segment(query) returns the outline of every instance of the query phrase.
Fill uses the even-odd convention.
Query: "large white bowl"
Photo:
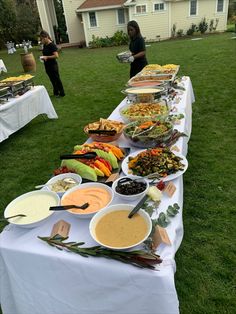
[[[26,193],[18,197],[8,204],[4,212],[4,218],[18,214],[25,214],[27,217],[20,217],[12,218],[8,220],[11,224],[26,228],[32,228],[37,226],[41,224],[50,216],[55,212],[49,210],[50,206],[56,206],[60,204],[60,199],[57,193],[51,191],[42,190],[38,191],[34,191]]]
[[[107,248],[117,250],[124,250],[133,248],[139,245],[145,241],[147,239],[151,232],[152,228],[152,222],[150,217],[144,210],[140,209],[137,213],[143,217],[144,217],[145,221],[147,224],[147,231],[145,235],[139,242],[135,243],[132,245],[121,247],[116,247],[107,245],[98,240],[95,232],[96,226],[100,219],[107,214],[114,211],[124,210],[127,211],[127,220],[128,218],[129,220],[128,215],[135,206],[134,205],[124,204],[115,204],[117,205],[112,205],[108,207],[107,207],[100,211],[96,213],[90,222],[89,227],[90,234],[95,241],[101,245]]]
[[[104,184],[96,182],[90,182],[88,183],[84,183],[78,186],[76,186],[64,193],[63,197],[62,195],[61,204],[67,205],[64,202],[65,198],[69,196],[72,193],[77,190],[81,190],[89,188],[100,188],[107,192],[108,193],[110,197],[110,201],[106,204],[98,209],[98,210],[88,213],[86,209],[79,212],[75,213],[70,210],[68,210],[66,211],[75,217],[80,218],[90,218],[96,214],[97,212],[106,207],[110,205],[113,199],[114,195],[112,188]],[[81,206],[81,199],[77,199],[73,204],[71,202],[71,205],[77,205]],[[89,199],[84,199],[84,203],[88,202],[89,204]]]
[[[149,183],[148,180],[139,176],[132,175],[128,175],[119,178],[113,182],[112,187],[114,194],[118,196],[124,200],[129,201],[133,201],[137,200],[141,198],[146,194],[149,187]],[[146,183],[146,188],[143,192],[131,195],[125,195],[118,192],[116,190],[117,185],[120,180],[124,178],[137,179],[138,179],[138,181]]]
[[[82,181],[82,179],[80,175],[73,173],[64,173],[52,177],[46,184],[47,184],[46,189],[50,191],[52,191],[52,186],[50,186],[59,180],[62,180],[66,178],[70,178],[74,179],[77,183],[77,185],[80,185]],[[71,188],[64,192],[55,192],[61,197],[62,197],[64,193],[70,190]]]

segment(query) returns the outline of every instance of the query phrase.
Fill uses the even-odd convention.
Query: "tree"
[[[8,41],[14,40],[15,33],[16,27],[16,14],[15,10],[14,1],[12,0],[0,0],[0,47],[4,47],[5,43]]]
[[[56,13],[58,25],[57,30],[55,25],[54,27],[55,36],[56,38],[58,44],[60,40],[58,37],[60,37],[63,42],[68,42],[67,30],[66,25],[62,0],[54,0],[54,5]]]
[[[17,0],[16,19],[16,30],[17,28],[15,39],[17,42],[21,42],[23,39],[28,40],[36,41],[37,42],[38,33],[40,24],[39,16],[36,4],[34,6],[34,1],[22,1]]]

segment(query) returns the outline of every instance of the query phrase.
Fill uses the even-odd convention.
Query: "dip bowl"
[[[151,233],[152,227],[152,222],[150,217],[145,211],[140,209],[132,218],[127,218],[131,210],[136,206],[127,204],[115,204],[107,207],[100,211],[91,219],[89,227],[90,234],[95,241],[101,245],[107,248],[117,250],[125,250],[133,248],[139,245],[145,241]]]
[[[133,175],[128,175],[119,178],[113,182],[112,187],[113,190],[115,195],[124,200],[129,201],[133,201],[138,200],[143,197],[146,193],[149,187],[149,183],[148,180],[142,177]],[[140,189],[140,183],[147,186],[143,189]],[[131,187],[130,183],[131,181],[132,183],[132,187]],[[118,189],[120,185],[121,189]],[[139,189],[143,191],[140,192]],[[121,192],[125,191],[124,192],[124,193]]]
[[[88,182],[90,183],[85,183],[75,186],[63,194],[61,201],[61,205],[71,205],[71,204],[80,206],[85,203],[89,203],[89,206],[83,210],[74,208],[66,211],[75,217],[80,218],[90,218],[105,207],[109,206],[113,199],[114,193],[112,189],[108,186],[104,184],[96,182]]]
[[[59,196],[60,197],[62,197],[65,192],[69,190],[76,185],[80,185],[82,181],[82,179],[80,175],[73,173],[64,173],[52,177],[46,184],[46,189],[50,191],[56,192]],[[69,184],[69,179],[71,179],[76,182],[75,183],[74,185],[70,187],[70,185],[65,183],[68,182]],[[58,182],[62,181],[66,184],[62,184],[64,185],[64,189],[62,185],[60,190],[60,186],[57,186],[57,182],[60,183]]]
[[[50,206],[58,206],[60,203],[60,199],[57,193],[50,191],[42,190],[37,191],[32,191],[24,194],[16,198],[8,204],[4,212],[4,217],[7,217],[19,214],[25,215],[25,217],[17,217],[8,219],[9,223],[22,227],[27,228],[31,228],[36,227],[40,225],[50,216],[55,212],[49,210]]]

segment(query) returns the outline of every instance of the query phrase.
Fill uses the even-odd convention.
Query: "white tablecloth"
[[[52,103],[45,87],[43,86],[35,86],[29,91],[22,95],[17,98],[9,99],[9,101],[4,104],[0,104],[0,142],[6,139],[13,133],[23,127],[32,120],[32,119],[41,114],[46,114],[50,119],[54,119],[58,118],[58,117]]]
[[[4,63],[2,59],[0,59],[0,75],[2,71],[5,72],[7,72],[7,70]]]
[[[160,245],[157,252],[164,261],[157,267],[158,271],[141,269],[115,261],[94,257],[85,258],[75,254],[57,250],[36,238],[39,236],[49,236],[53,225],[58,219],[63,219],[71,223],[70,240],[77,241],[85,241],[87,246],[96,245],[88,233],[89,220],[83,219],[77,219],[64,212],[54,213],[42,226],[32,229],[23,229],[9,224],[0,235],[0,300],[4,314],[115,314],[170,314],[179,313],[179,306],[174,279],[176,267],[174,258],[182,240],[183,234],[182,209],[183,205],[183,182],[182,176],[174,180],[177,189],[172,198],[164,196],[158,211],[165,211],[170,204],[178,203],[181,209],[179,214],[172,219],[171,223],[166,229],[172,244],[172,246]],[[187,91],[181,96],[181,100],[178,106],[187,114],[179,126],[179,130],[185,130],[190,136],[191,130],[191,107],[194,98],[190,79],[186,78],[184,82]],[[180,138],[177,144],[183,153],[187,153],[187,140]],[[123,101],[109,117],[120,119],[119,109],[124,103]],[[121,139],[120,144],[127,147],[125,140]],[[114,203],[120,202],[119,198],[115,198]]]

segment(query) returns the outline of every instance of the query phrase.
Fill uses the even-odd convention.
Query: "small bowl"
[[[77,218],[90,218],[96,214],[100,210],[110,205],[114,197],[114,193],[112,189],[108,186],[104,184],[95,182],[91,182],[87,183],[84,183],[80,185],[74,187],[63,194],[61,201],[61,205],[81,205],[88,202],[91,205],[87,209],[83,210],[77,209],[72,209],[66,211]],[[102,201],[102,196],[107,199]]]
[[[60,203],[60,199],[57,193],[50,191],[42,190],[37,191],[32,191],[24,194],[18,197],[8,204],[4,212],[4,218],[14,215],[19,214],[25,214],[27,217],[18,217],[9,219],[9,223],[25,228],[31,228],[36,227],[40,225],[50,216],[55,212],[49,210],[50,206],[58,206]],[[41,204],[40,200],[44,200]]]
[[[152,228],[152,222],[150,217],[145,211],[140,209],[136,215],[139,215],[144,218],[146,225],[146,230],[142,237],[131,244],[123,245],[118,245],[120,246],[113,244],[113,245],[105,243],[106,242],[102,240],[98,240],[98,238],[96,234],[96,227],[99,221],[105,216],[110,213],[118,211],[123,210],[127,212],[127,219],[130,219],[130,223],[131,222],[136,224],[137,221],[135,221],[135,216],[132,218],[128,218],[128,215],[135,206],[134,205],[124,204],[116,204],[105,208],[97,213],[91,220],[89,226],[89,228],[90,234],[95,241],[101,245],[107,248],[117,250],[123,250],[130,249],[139,245],[147,239],[151,232]],[[110,225],[110,228],[114,234],[116,231],[114,227]],[[117,219],[112,219],[111,223],[117,223]],[[118,240],[120,238],[120,234],[115,235],[115,236]],[[121,232],[123,237],[125,233],[124,234],[125,229],[124,228]],[[136,232],[138,233],[141,231],[139,230]],[[120,220],[118,224],[121,224]],[[107,233],[109,230],[105,232]],[[129,235],[127,235],[128,239]]]
[[[62,197],[64,193],[72,188],[72,187],[65,191],[53,191],[53,187],[51,185],[55,183],[60,180],[62,180],[66,178],[70,178],[74,179],[77,183],[76,185],[80,185],[82,181],[82,179],[80,175],[73,173],[62,173],[64,174],[60,174],[53,177],[46,183],[49,186],[46,186],[46,189],[50,191],[56,192],[60,197]]]
[[[112,187],[113,190],[115,195],[118,196],[124,200],[129,201],[134,201],[139,199],[143,197],[146,193],[149,187],[149,183],[148,180],[139,176],[131,175],[127,175],[129,176],[124,176],[119,178],[113,182]],[[125,178],[129,178],[135,180],[133,179],[138,179],[139,182],[143,182],[147,185],[146,186],[145,190],[140,193],[132,194],[133,195],[128,195],[122,194],[116,191],[116,188],[120,180],[124,179]]]

